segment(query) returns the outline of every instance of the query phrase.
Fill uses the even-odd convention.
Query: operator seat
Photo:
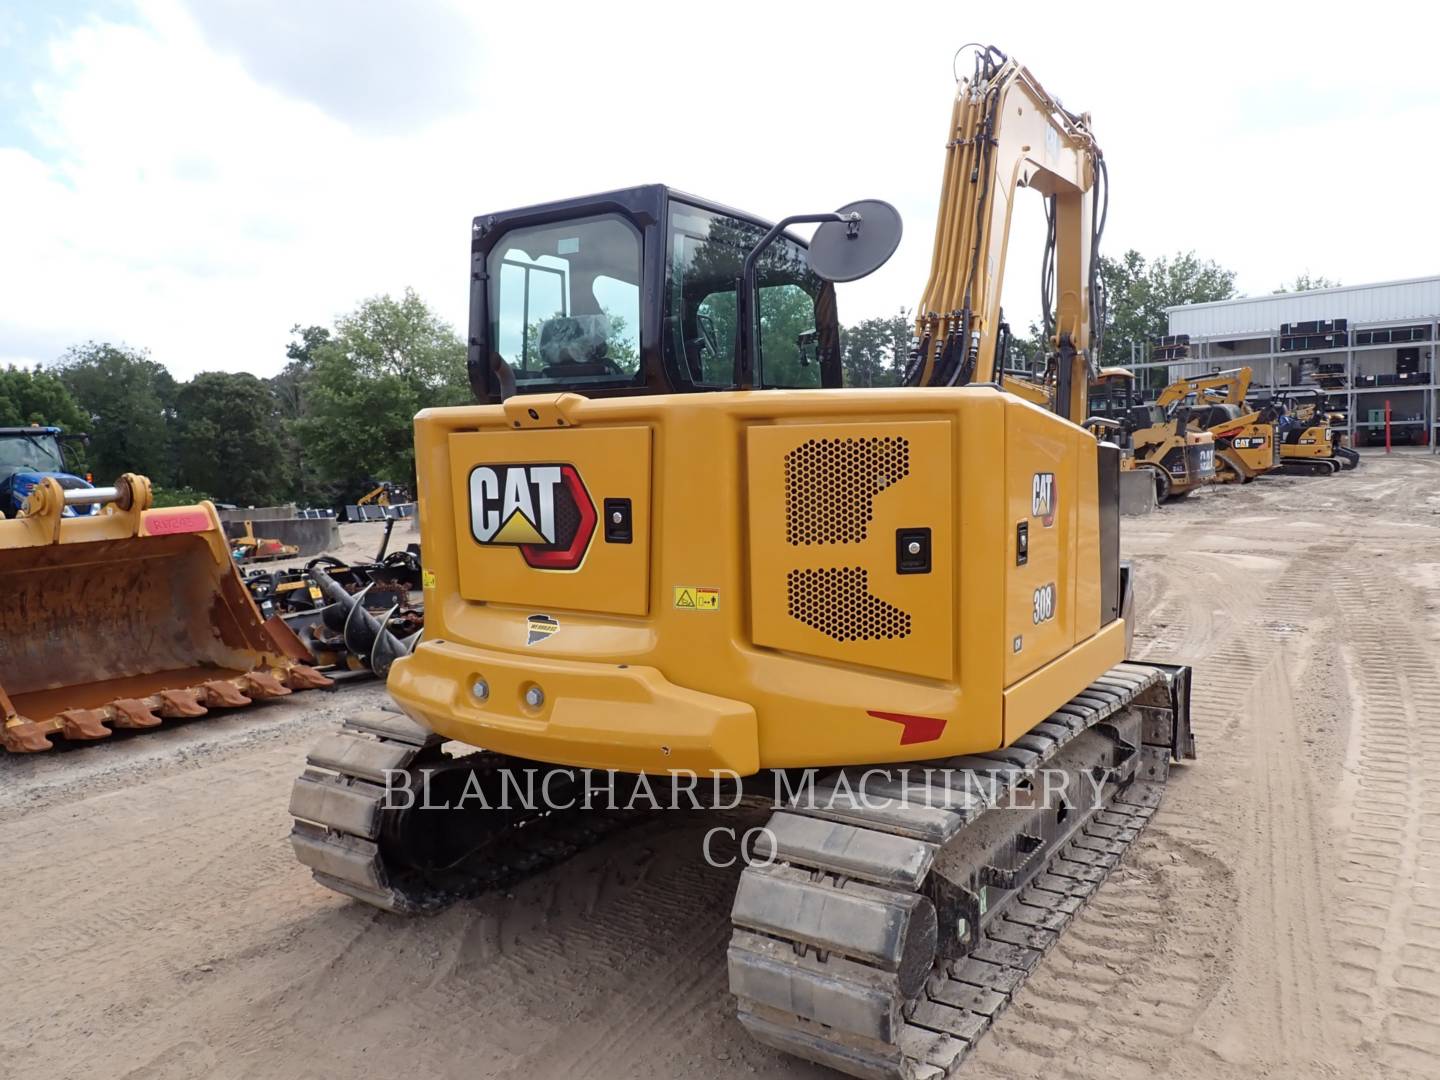
[[[556,316],[544,321],[540,327],[538,348],[545,375],[550,378],[615,374],[617,367],[607,356],[610,319],[604,314]]]

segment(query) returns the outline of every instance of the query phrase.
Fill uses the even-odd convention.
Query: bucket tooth
[[[204,716],[209,710],[198,701],[199,693],[195,690],[166,690],[159,692],[160,704],[160,716],[168,718],[186,718]]]
[[[155,727],[161,724],[161,718],[146,701],[137,699],[120,699],[111,703],[111,707],[114,711],[111,721],[114,727],[125,729],[139,729]]]
[[[284,680],[286,686],[292,690],[319,689],[327,688],[334,685],[334,681],[313,668],[304,664],[295,663],[289,666],[286,672]]]
[[[244,678],[244,692],[252,699],[264,699],[281,697],[290,695],[293,691],[267,672],[257,670],[249,673]]]
[[[45,751],[54,748],[49,738],[40,725],[30,721],[14,721],[0,728],[0,743],[6,751],[16,753],[29,753]]]
[[[103,723],[108,717],[104,709],[73,709],[58,713],[57,717],[61,722],[61,734],[68,740],[82,741],[103,739],[109,737],[113,732]]]
[[[225,680],[213,680],[203,684],[200,688],[200,697],[206,707],[241,707],[251,703],[251,699],[244,694],[232,682]]]

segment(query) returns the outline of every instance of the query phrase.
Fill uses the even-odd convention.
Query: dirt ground
[[[316,887],[287,846],[287,792],[308,744],[348,709],[373,706],[383,692],[371,683],[73,751],[0,760],[0,973],[0,1076],[27,1080],[220,1078],[821,1077],[834,1075],[749,1043],[731,1016],[725,976],[726,918],[737,871],[709,869],[698,856],[704,821],[679,815],[619,836],[558,870],[427,920],[402,922]],[[1327,479],[1276,478],[1201,494],[1124,525],[1125,548],[1138,567],[1138,656],[1194,663],[1199,762],[1182,769],[1158,818],[967,1064],[969,1077],[1440,1076],[1440,787],[1440,501],[1440,458],[1412,454],[1367,457],[1359,471]]]

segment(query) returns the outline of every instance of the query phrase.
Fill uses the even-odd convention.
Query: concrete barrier
[[[252,520],[257,537],[276,540],[285,544],[299,546],[301,556],[316,555],[336,550],[340,545],[338,522],[334,519],[305,519],[295,518],[269,519],[245,518],[225,522],[226,535],[232,539],[245,535],[245,520]]]
[[[222,522],[228,526],[233,523],[239,523],[243,531],[243,521],[248,520],[256,522],[297,518],[298,512],[294,503],[265,507],[239,508],[233,510],[216,508]]]
[[[1146,469],[1122,469],[1120,473],[1120,513],[1125,516],[1139,516],[1149,514],[1157,508],[1155,477]]]

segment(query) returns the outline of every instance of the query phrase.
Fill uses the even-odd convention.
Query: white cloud
[[[963,39],[979,36],[1015,51],[1070,108],[1090,110],[1110,167],[1114,193],[1106,248],[1157,254],[1192,248],[1238,270],[1243,288],[1264,293],[1303,269],[1354,282],[1434,272],[1434,214],[1428,181],[1440,168],[1440,102],[1429,58],[1440,20],[1426,7],[1367,5],[1363,23],[1353,8],[1266,11],[1257,5],[1177,9],[1155,5],[1078,11],[1070,3],[984,10],[984,23],[957,28],[954,5],[659,6],[638,12],[603,4],[428,6],[404,28],[319,8],[207,6],[198,22],[178,0],[146,0],[130,25],[97,17],[52,39],[24,122],[35,138],[0,150],[0,360],[51,360],[65,343],[100,338],[144,346],[181,377],[206,369],[277,371],[291,323],[327,322],[365,296],[412,285],[458,327],[465,321],[469,218],[488,210],[658,180],[772,217],[872,196],[894,201],[906,218],[906,241],[890,266],[840,295],[847,320],[913,305],[926,275],[951,93],[950,54]],[[1006,296],[1017,324],[1034,315],[1039,256],[1038,206],[1017,233]]]

